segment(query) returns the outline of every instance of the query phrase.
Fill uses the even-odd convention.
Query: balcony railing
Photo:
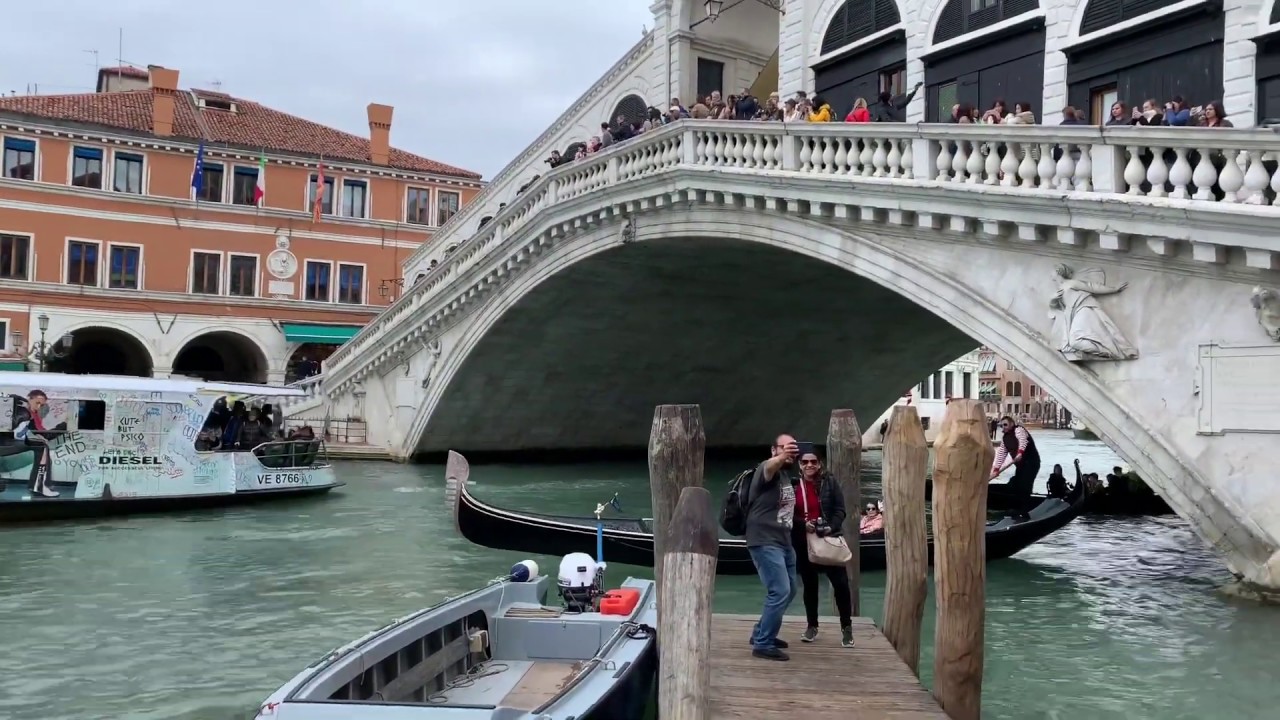
[[[544,208],[639,178],[682,168],[757,173],[774,183],[787,176],[829,178],[833,182],[903,185],[956,192],[986,192],[996,186],[1004,193],[1093,199],[1104,202],[1166,203],[1186,211],[1209,205],[1259,205],[1246,212],[1275,216],[1280,227],[1280,170],[1280,134],[1260,129],[1159,128],[1072,126],[1023,126],[725,122],[683,120],[552,171],[511,202],[405,294],[325,362],[325,377],[341,380],[359,358],[366,358],[386,329],[417,315],[415,311],[441,294],[453,279],[483,260],[488,251],[515,235]]]

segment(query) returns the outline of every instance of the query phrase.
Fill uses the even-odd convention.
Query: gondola
[[[1173,510],[1160,496],[1152,494],[1114,492],[1110,487],[1102,487],[1090,493],[1089,502],[1082,514],[1092,516],[1156,516],[1173,514]],[[988,510],[992,512],[1008,512],[1016,506],[1017,501],[1009,483],[991,483],[988,487]],[[1032,502],[1048,500],[1045,494],[1032,494]],[[926,486],[926,498],[932,499],[932,483],[930,479]]]
[[[564,516],[507,510],[484,503],[470,494],[465,479],[470,473],[465,457],[450,450],[447,476],[446,499],[451,509],[458,532],[470,542],[489,548],[556,556],[575,551],[593,540],[597,532],[595,516]],[[1063,527],[1080,515],[1090,500],[1085,485],[1078,482],[1064,499],[1045,499],[1022,520],[1006,517],[988,522],[986,530],[986,556],[988,560],[1006,559]],[[603,556],[611,562],[652,568],[654,544],[651,518],[603,517]],[[756,573],[743,539],[721,534],[716,574],[727,575],[752,575]],[[860,557],[862,570],[884,570],[886,563],[886,547],[883,533],[861,536]],[[930,562],[933,558],[934,544],[931,536],[928,542]]]

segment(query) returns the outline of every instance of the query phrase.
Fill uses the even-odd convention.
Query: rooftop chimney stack
[[[148,65],[151,88],[155,91],[153,95],[152,122],[152,129],[154,134],[160,136],[169,136],[173,134],[175,103],[175,96],[177,91],[179,74],[177,70],[165,68],[157,65]]]
[[[368,121],[370,130],[370,162],[377,165],[388,165],[390,147],[389,138],[394,108],[391,106],[372,103],[367,106]]]

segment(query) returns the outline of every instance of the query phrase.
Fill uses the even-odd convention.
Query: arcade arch
[[[66,348],[61,339],[49,340],[52,350],[44,365],[46,371],[76,374],[122,375],[144,377],[151,377],[154,369],[153,358],[145,342],[138,336],[124,329],[94,325],[71,330],[71,346]]]
[[[172,370],[173,374],[198,377],[208,381],[263,383],[267,381],[269,365],[266,353],[256,341],[240,333],[229,331],[212,331],[190,338],[175,355]]]

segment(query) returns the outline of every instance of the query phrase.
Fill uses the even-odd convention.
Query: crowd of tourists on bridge
[[[885,90],[871,101],[861,97],[855,99],[851,108],[835,108],[824,96],[800,91],[783,102],[778,92],[772,92],[762,103],[748,88],[725,97],[718,91],[699,97],[687,107],[679,98],[672,98],[666,111],[650,105],[642,119],[619,114],[612,123],[602,123],[598,134],[583,142],[575,142],[564,151],[554,150],[546,161],[552,168],[578,160],[662,126],[683,119],[707,119],[797,122],[838,122],[858,123],[879,122],[905,122],[905,109],[923,85],[918,83],[910,91],[895,95]],[[1221,100],[1216,100],[1190,107],[1181,95],[1175,95],[1165,102],[1147,99],[1132,106],[1123,101],[1114,101],[1103,124],[1109,126],[1121,125],[1228,128],[1233,127]],[[1025,101],[1009,104],[998,98],[988,109],[981,110],[967,103],[958,103],[952,106],[950,122],[962,124],[998,124],[1031,125],[1037,123],[1034,105]],[[1090,125],[1086,112],[1070,105],[1062,109],[1061,125]]]

